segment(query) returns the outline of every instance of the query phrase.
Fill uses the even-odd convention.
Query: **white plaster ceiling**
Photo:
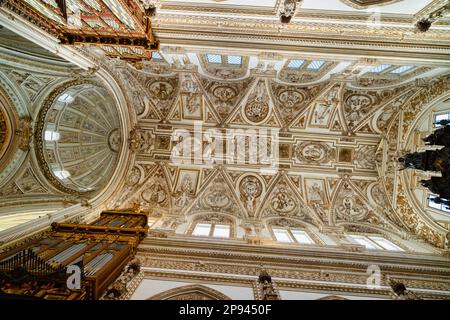
[[[211,6],[220,5],[246,6],[250,6],[271,7],[275,7],[277,0],[251,0],[247,1],[237,0],[174,0],[170,1],[162,1],[163,5],[167,3],[174,3],[172,2],[180,3],[180,2],[188,4],[198,4]]]
[[[360,12],[363,11],[367,11],[371,12],[375,10],[375,9],[380,11],[380,13],[401,14],[415,14],[433,1],[430,0],[401,1],[397,3],[387,5],[383,5],[379,7],[373,7],[369,9],[358,10],[338,0],[316,1],[318,0],[305,0],[301,8],[304,9],[324,10]]]
[[[373,7],[369,9],[365,9],[359,10],[352,7],[339,0],[329,0],[325,1],[309,0],[305,0],[301,6],[302,10],[316,10],[339,11],[356,12],[367,11],[372,12],[378,9],[380,13],[389,14],[407,14],[411,15],[416,13],[432,2],[432,0],[401,1],[397,3],[385,5],[378,7]],[[274,8],[277,4],[277,0],[250,0],[246,1],[236,0],[172,0],[170,1],[162,1],[163,5],[166,4],[183,4],[190,5],[197,4],[203,6],[210,7],[219,6],[217,7],[230,6],[248,6]]]

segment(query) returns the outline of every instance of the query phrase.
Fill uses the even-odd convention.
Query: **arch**
[[[8,159],[12,155],[14,147],[14,140],[15,132],[17,128],[18,120],[11,103],[6,93],[0,88],[0,170],[8,163]]]
[[[353,233],[361,234],[365,236],[370,235],[377,236],[381,236],[387,240],[390,241],[404,250],[414,252],[415,250],[403,241],[398,239],[399,235],[394,234],[393,232],[384,228],[377,226],[371,225],[364,223],[356,223],[342,222],[335,225],[344,227],[344,234],[347,235]]]
[[[148,300],[232,300],[229,297],[214,289],[207,287],[203,285],[189,285],[185,286],[179,287],[172,289],[157,294],[147,299]]]
[[[349,299],[339,296],[335,295],[330,295],[317,299],[318,300],[349,300]]]
[[[308,235],[313,241],[315,245],[320,245],[324,244],[323,240],[317,235],[315,231],[318,231],[317,227],[309,223],[304,221],[286,217],[273,217],[271,218],[264,219],[264,223],[266,227],[271,236],[275,239],[275,234],[274,236],[273,228],[280,228],[299,229],[305,231]]]
[[[303,220],[287,217],[271,217],[269,218],[263,219],[265,224],[267,227],[276,226],[285,227],[283,226],[290,227],[296,227],[311,230],[317,229],[318,228],[314,225]]]
[[[2,137],[0,143],[0,185],[6,184],[17,172],[25,161],[28,151],[27,145],[31,126],[31,121],[28,115],[26,108],[21,105],[21,101],[22,97],[18,95],[14,87],[6,83],[7,78],[3,78],[0,72],[0,136]]]

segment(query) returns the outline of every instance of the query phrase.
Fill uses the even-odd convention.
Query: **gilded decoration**
[[[287,217],[326,225],[335,221],[365,223],[397,231],[400,223],[395,211],[395,201],[382,199],[367,185],[376,180],[383,157],[379,144],[386,129],[388,137],[396,137],[392,133],[399,127],[398,112],[417,90],[412,81],[401,86],[384,88],[355,88],[353,82],[333,80],[310,86],[280,84],[266,73],[264,77],[256,75],[242,80],[212,79],[198,72],[175,69],[163,75],[121,68],[121,72],[147,86],[142,95],[149,98],[144,113],[148,121],[132,130],[130,144],[138,156],[123,195],[115,202],[123,208],[133,201],[154,208],[164,215],[171,213],[175,216],[188,217],[198,213],[214,212],[228,214],[245,219],[257,219],[261,217]],[[223,135],[229,127],[246,128],[250,123],[255,129],[271,127],[281,129],[279,149],[280,169],[286,170],[286,178],[280,179],[280,175],[261,175],[254,173],[261,168],[257,165],[223,163],[224,169],[187,167],[167,163],[173,150],[181,141],[170,141],[170,133],[177,128],[193,130],[193,120],[204,119],[204,130],[216,129],[218,124]],[[190,137],[197,149],[201,146],[210,159],[214,159],[217,146],[211,136]],[[144,174],[141,168],[157,162],[165,165],[160,178],[151,178],[153,174]],[[339,175],[352,172],[349,187],[339,187]],[[379,186],[381,191],[392,195],[398,188],[388,181]],[[396,141],[389,138],[390,159],[394,159]],[[396,170],[388,160],[385,165],[391,173]],[[326,175],[323,179],[315,177],[316,172]],[[328,137],[321,136],[321,132],[333,133]]]
[[[252,123],[260,123],[264,121],[268,117],[270,110],[269,102],[270,102],[265,81],[259,80],[253,90],[249,96],[245,105],[244,110],[245,117]]]
[[[400,0],[338,0],[322,5],[339,6],[339,10],[319,10],[311,0],[306,9],[301,1],[274,1],[271,6],[218,3],[208,0],[197,6],[179,1],[118,1],[119,17],[100,1],[80,1],[85,10],[76,12],[69,8],[67,19],[48,1],[44,1],[48,16],[33,9],[30,1],[5,0],[1,5],[0,19],[23,30],[25,20],[59,39],[60,44],[49,38],[41,42],[88,71],[53,69],[47,75],[37,61],[30,62],[28,69],[14,67],[21,61],[0,51],[0,84],[17,107],[17,117],[0,108],[0,169],[12,144],[19,155],[10,158],[18,170],[0,170],[2,204],[0,209],[7,213],[10,206],[35,208],[42,197],[50,206],[61,201],[65,211],[45,214],[21,228],[1,231],[4,214],[0,214],[0,245],[23,238],[55,221],[65,222],[52,225],[65,238],[76,228],[75,242],[86,236],[81,230],[109,230],[99,244],[92,244],[84,258],[114,259],[114,269],[104,273],[109,279],[102,299],[123,300],[138,296],[150,281],[185,282],[188,286],[175,285],[137,298],[147,299],[189,300],[234,299],[232,288],[246,288],[253,299],[280,299],[291,294],[313,293],[325,301],[352,297],[448,299],[448,222],[443,213],[432,215],[424,205],[427,194],[416,186],[425,175],[399,170],[398,156],[425,148],[420,140],[426,134],[418,124],[426,116],[432,121],[437,102],[448,99],[449,85],[447,53],[448,27],[442,17],[432,16],[443,2],[434,1],[415,13]],[[118,209],[133,208],[131,215],[149,212],[149,217],[138,222],[137,238],[127,236],[134,223],[121,216],[112,218],[98,213],[107,207]],[[365,247],[352,237],[382,238],[399,248],[399,252]],[[54,240],[52,231],[8,248],[36,245],[45,252]],[[379,289],[367,288],[367,272],[376,260],[382,269]],[[436,20],[433,28],[421,34],[412,32],[415,22],[428,17]],[[198,223],[210,224],[209,236],[202,237],[192,234]],[[189,135],[186,141],[193,142],[192,153],[184,154],[183,137],[173,135],[180,130]],[[376,6],[383,12],[379,26],[374,27],[367,18],[376,20]],[[229,236],[215,235],[216,225],[226,226]],[[119,182],[110,181],[114,172],[123,172]],[[219,64],[209,61],[208,54],[222,57]],[[245,136],[245,140],[234,140],[236,131]],[[97,237],[88,231],[87,242]],[[257,131],[257,140],[248,137]]]

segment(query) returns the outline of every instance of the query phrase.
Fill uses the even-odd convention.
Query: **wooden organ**
[[[159,43],[154,37],[151,25],[151,19],[152,13],[145,9],[138,0],[129,0],[125,1],[111,0],[93,1],[85,0],[69,1],[66,6],[66,1],[55,2],[44,0],[25,1],[21,0],[0,0],[0,8],[9,12],[12,17],[21,18],[25,20],[58,39],[63,45],[86,45],[95,46],[110,57],[123,59],[133,64],[139,63],[143,60],[151,60],[153,51],[159,50]]]
[[[0,295],[4,297],[31,297],[43,299],[76,300],[94,300],[99,298],[105,290],[120,274],[126,265],[133,257],[138,245],[148,232],[147,214],[128,211],[104,211],[97,220],[90,224],[53,223],[49,233],[38,238],[5,250],[0,256]],[[81,271],[80,278],[80,288],[70,289],[67,284],[67,280],[70,275],[67,267],[77,265]]]

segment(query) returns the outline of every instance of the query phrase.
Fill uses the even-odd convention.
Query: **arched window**
[[[270,229],[275,240],[279,242],[286,243],[309,244],[317,244],[318,242],[314,240],[310,233],[301,225],[293,221],[286,219],[281,218],[270,222]]]
[[[315,244],[315,243],[306,231],[294,228],[280,228],[276,227],[278,228],[272,228],[272,231],[274,235],[276,240],[279,242],[291,243],[310,244]]]
[[[233,227],[234,225],[232,220],[223,216],[214,214],[209,215],[201,216],[195,219],[195,220],[188,232],[189,233],[194,236],[203,237],[228,238],[232,237],[234,233]]]
[[[231,300],[229,297],[214,289],[201,285],[188,285],[186,286],[180,287],[168,290],[150,297],[148,300]]]
[[[392,242],[379,235],[369,235],[351,234],[346,235],[350,241],[356,244],[363,245],[366,249],[373,250],[399,251],[406,251],[400,247]]]

